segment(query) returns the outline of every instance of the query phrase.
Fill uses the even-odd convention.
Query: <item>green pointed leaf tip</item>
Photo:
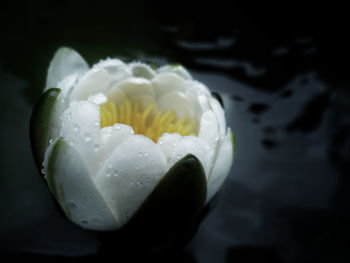
[[[234,154],[236,151],[236,138],[233,131],[230,129],[231,137],[232,138],[233,152]]]
[[[130,232],[134,234],[136,239],[141,243],[146,242],[150,245],[167,242],[174,240],[184,232],[195,224],[200,215],[205,203],[207,187],[205,173],[199,160],[194,155],[189,154],[175,164],[166,174],[132,218],[123,229],[130,235]]]
[[[34,108],[31,118],[30,125],[30,135],[32,147],[33,154],[38,168],[40,170],[44,159],[44,155],[47,147],[49,143],[49,129],[51,124],[50,122],[53,111],[59,95],[61,90],[56,88],[51,88],[46,91],[42,96],[39,101]]]

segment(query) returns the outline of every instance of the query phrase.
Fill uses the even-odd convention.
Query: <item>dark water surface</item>
[[[105,57],[119,57],[127,61],[136,60],[148,61],[158,65],[177,62],[186,66],[196,78],[221,95],[225,106],[228,125],[233,128],[237,139],[237,153],[229,177],[193,239],[183,251],[163,262],[256,262],[263,259],[273,262],[350,262],[349,248],[350,232],[350,193],[349,189],[350,155],[350,136],[349,43],[345,41],[346,14],[342,7],[289,5],[269,6],[235,2],[232,6],[203,4],[195,8],[186,7],[185,2],[148,4],[134,1],[107,3],[82,4],[63,2],[19,5],[14,2],[3,4],[1,11],[0,72],[1,104],[0,251],[0,255],[18,258],[83,260],[101,257],[99,240],[94,233],[83,230],[63,219],[57,210],[44,183],[39,176],[31,155],[28,126],[32,107],[39,97],[45,82],[47,66],[56,49],[63,45],[73,47],[92,64]]]

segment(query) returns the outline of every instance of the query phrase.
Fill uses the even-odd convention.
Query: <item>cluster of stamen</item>
[[[157,142],[158,138],[164,133],[177,133],[183,136],[195,134],[194,129],[196,125],[187,118],[177,119],[176,114],[173,110],[163,112],[156,109],[154,103],[151,103],[147,106],[142,108],[139,101],[131,101],[127,99],[121,104],[116,105],[113,101],[109,100],[107,102],[100,106],[100,110],[101,128],[111,126],[117,123],[126,124],[130,126],[134,129],[135,134],[142,134]]]

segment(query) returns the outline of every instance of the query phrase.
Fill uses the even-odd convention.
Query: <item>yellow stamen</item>
[[[164,133],[177,133],[183,136],[196,134],[195,129],[195,124],[187,119],[189,118],[177,119],[176,114],[173,110],[165,112],[160,111],[154,112],[155,105],[151,102],[146,108],[142,109],[139,101],[131,101],[127,99],[121,104],[117,105],[112,101],[109,100],[104,104],[100,106],[101,128],[114,125],[116,123],[120,123],[129,125],[133,127],[135,134],[142,134],[157,142],[158,138]]]

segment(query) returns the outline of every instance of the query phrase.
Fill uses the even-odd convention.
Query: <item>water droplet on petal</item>
[[[118,124],[113,127],[117,130],[120,130],[121,126]]]
[[[114,175],[115,177],[119,176],[119,174],[117,170],[114,170],[113,176]]]
[[[46,169],[44,167],[42,170],[41,168],[41,173],[45,175],[46,173]]]
[[[99,150],[100,145],[99,144],[95,144],[94,146],[94,150],[97,151]]]
[[[181,155],[180,157],[180,154],[177,154],[176,158],[179,159],[180,159]]]
[[[50,139],[49,142],[49,144],[52,144],[54,140],[52,139]]]
[[[145,152],[144,155],[146,157],[148,157],[148,152]]]
[[[158,141],[161,146],[163,143],[164,143],[162,139],[158,139],[160,140]]]
[[[141,151],[139,154],[138,152],[138,157],[142,157],[143,155]]]
[[[135,166],[135,169],[138,170],[140,168],[137,166]]]
[[[178,144],[175,142],[171,145],[176,146]]]
[[[95,121],[94,124],[95,128],[96,127],[100,126],[100,122],[99,121]]]
[[[78,124],[74,124],[73,126],[73,130],[76,132],[80,131],[79,130],[79,125]]]
[[[84,133],[84,140],[87,142],[91,141],[91,136],[89,132],[85,132],[87,133]]]

